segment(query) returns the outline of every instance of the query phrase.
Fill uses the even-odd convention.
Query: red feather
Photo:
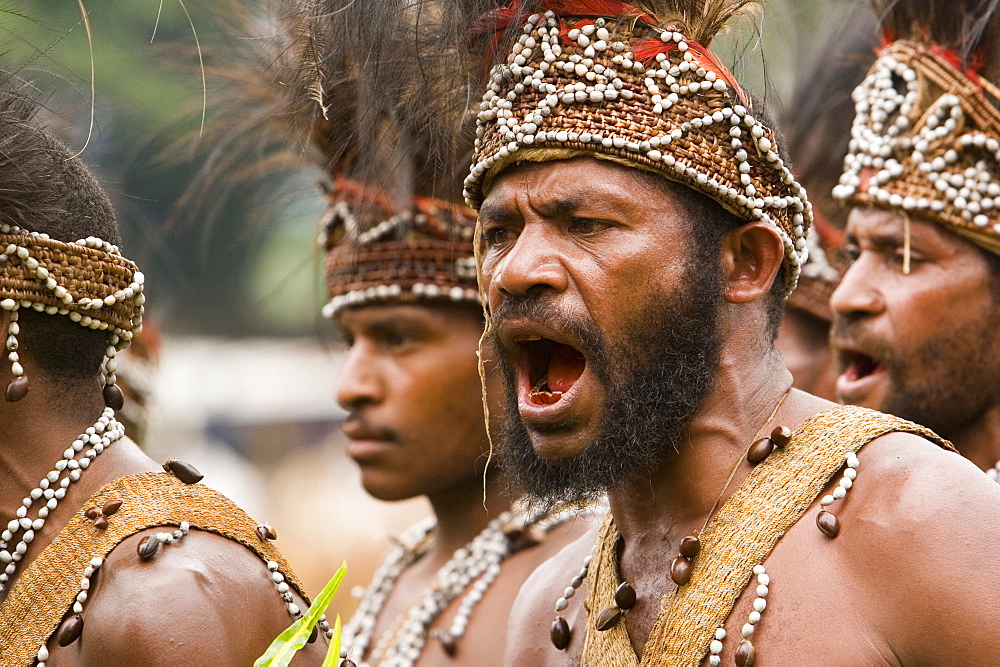
[[[467,34],[470,39],[489,33],[495,33],[504,31],[513,22],[523,16],[523,14],[520,9],[520,0],[513,0],[508,6],[492,10],[479,17],[472,25],[469,29]]]
[[[658,38],[650,38],[638,41],[633,45],[632,52],[635,60],[647,64],[655,58],[659,53],[669,53],[675,49],[677,45],[674,41],[664,42]]]
[[[657,25],[656,18],[631,5],[615,0],[547,0],[543,6],[559,15],[568,16],[611,17],[628,16],[637,18],[651,25]]]
[[[735,91],[743,105],[748,105],[748,97],[730,71],[726,67],[710,50],[691,40],[685,40],[699,65],[705,69],[713,72],[728,85],[731,89]]]
[[[966,67],[959,56],[954,50],[948,49],[936,44],[932,44],[927,47],[930,51],[947,60],[950,65],[960,72],[964,73],[967,78],[981,90],[982,86],[977,70],[983,65],[983,57],[981,53],[974,57],[970,67]]]

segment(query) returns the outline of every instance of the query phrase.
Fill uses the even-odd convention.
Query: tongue
[[[550,391],[564,393],[569,391],[582,374],[586,363],[585,358],[578,350],[566,345],[557,345],[550,360],[548,369],[547,384]]]

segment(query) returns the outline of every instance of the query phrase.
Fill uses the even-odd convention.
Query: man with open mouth
[[[841,371],[836,390],[840,401],[874,408],[924,424],[952,441],[961,453],[997,480],[1000,469],[1000,265],[1000,107],[994,82],[1000,81],[1000,63],[995,56],[1000,32],[1000,18],[996,12],[982,16],[975,31],[957,20],[951,10],[916,21],[904,2],[885,19],[884,30],[896,40],[884,45],[880,59],[855,94],[857,112],[852,130],[852,146],[836,195],[853,207],[848,220],[848,253],[854,262],[830,302],[837,315],[832,336]],[[974,3],[956,3],[957,17],[966,18],[977,8]]]
[[[504,379],[507,406],[499,444],[504,468],[540,507],[608,495],[610,511],[600,529],[573,544],[536,571],[522,589],[509,624],[507,664],[663,665],[776,664],[955,664],[1000,655],[1000,640],[987,627],[1000,618],[1000,604],[984,592],[1000,581],[994,564],[998,524],[981,511],[1000,502],[1000,490],[931,431],[904,420],[853,406],[839,406],[791,388],[791,378],[773,344],[785,297],[796,285],[812,216],[804,191],[789,171],[768,115],[709,50],[710,39],[732,17],[756,2],[521,0],[489,12],[473,24],[468,37],[488,62],[472,62],[472,71],[488,72],[466,198],[480,212],[477,252],[490,341]]]

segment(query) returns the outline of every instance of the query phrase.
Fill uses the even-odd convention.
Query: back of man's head
[[[39,105],[19,89],[0,92],[0,222],[48,235],[54,239],[70,242],[92,236],[116,245],[121,243],[113,209],[107,195],[79,158],[43,128],[38,118]],[[65,317],[49,315],[22,307],[19,320],[21,332],[19,338],[21,356],[38,378],[73,385],[92,380],[95,384],[108,343],[107,332],[87,329]]]

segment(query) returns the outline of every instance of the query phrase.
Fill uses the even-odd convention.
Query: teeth
[[[525,334],[527,335],[522,335],[515,338],[516,342],[529,341],[535,341],[543,339],[541,336],[532,334]]]

